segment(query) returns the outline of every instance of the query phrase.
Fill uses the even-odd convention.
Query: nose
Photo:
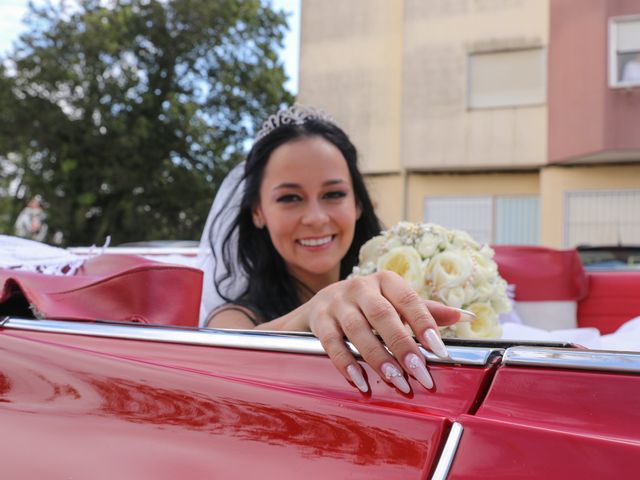
[[[310,201],[306,206],[305,210],[302,217],[302,223],[305,225],[317,225],[322,224],[327,222],[329,218],[328,214],[324,207],[317,201]]]

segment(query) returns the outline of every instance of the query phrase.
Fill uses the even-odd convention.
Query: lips
[[[314,238],[300,239],[296,241],[301,245],[307,247],[319,247],[325,245],[329,243],[333,240],[334,236],[332,235],[326,235],[328,236]]]

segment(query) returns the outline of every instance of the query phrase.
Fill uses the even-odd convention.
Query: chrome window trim
[[[126,339],[130,340],[151,341],[218,347],[322,355],[326,354],[319,340],[310,333],[298,332],[281,332],[250,330],[194,329],[167,326],[142,324],[122,324],[101,322],[95,323],[42,319],[31,319],[7,317],[0,328],[55,333]],[[429,362],[438,363],[482,366],[486,365],[502,353],[504,349],[485,347],[448,346],[451,359],[441,359],[421,348],[421,350]],[[351,343],[346,343],[354,355],[360,355]]]
[[[139,255],[155,257],[164,256],[176,255],[188,257],[196,257],[199,252],[199,247],[109,247],[96,249],[95,247],[68,247],[67,251],[76,255],[83,256],[88,256],[94,254],[98,249],[101,253],[110,254],[133,255]]]
[[[464,429],[460,423],[454,422],[451,427],[450,431],[434,472],[430,480],[445,480],[447,477],[452,464]]]
[[[640,353],[630,352],[618,352],[598,350],[546,348],[538,347],[521,347],[507,348],[502,358],[502,365],[519,366],[533,366],[553,368],[593,370],[633,373],[640,373]]]

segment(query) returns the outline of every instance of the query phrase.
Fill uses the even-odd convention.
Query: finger
[[[435,319],[422,298],[398,275],[380,275],[380,288],[383,295],[393,306],[410,327],[422,344],[440,358],[450,358],[449,354],[440,336]]]
[[[371,330],[372,325],[367,319],[361,310],[354,308],[349,308],[341,312],[338,319],[341,329],[360,354],[364,360],[376,370],[382,378],[391,383],[397,388],[404,393],[410,393],[410,388],[402,372],[402,369],[393,357]],[[364,305],[373,300],[365,296],[362,299]],[[378,300],[386,301],[377,294]],[[398,325],[399,321],[396,314],[396,322]],[[415,342],[411,339],[411,343],[415,346]],[[404,336],[409,336],[405,331]],[[389,304],[389,309],[393,309]],[[399,330],[404,330],[401,326]]]
[[[388,348],[392,352],[396,359],[400,360],[405,370],[427,389],[433,388],[433,381],[426,367],[426,360],[419,350],[413,337],[401,321],[392,305],[388,302],[389,312],[383,310],[387,308],[381,305],[376,308],[373,300],[369,301],[363,300],[364,307],[363,312],[371,323],[375,325],[378,333]],[[395,362],[391,363],[385,362],[380,365],[380,370],[386,379],[390,381],[402,391],[405,391],[393,381],[400,376],[399,371],[395,370],[396,366]],[[375,311],[378,307],[382,311]]]
[[[413,376],[426,388],[433,388],[433,381],[426,367],[424,358],[420,352],[413,338],[404,327],[396,310],[377,290],[371,288],[356,292],[355,296],[362,311],[361,321],[370,328],[365,328],[359,324],[360,317],[354,315],[352,318],[347,317],[341,318],[341,325],[343,330],[354,344],[365,360],[377,370],[383,378],[395,385],[401,392],[408,393],[409,387],[402,374],[401,368],[395,359],[401,361],[405,370]],[[371,327],[375,328],[382,338],[387,348],[369,331]],[[394,358],[389,355],[389,350],[393,354]]]
[[[345,378],[348,381],[352,382],[361,392],[365,393],[369,391],[369,387],[365,379],[361,368],[353,355],[345,343],[344,338],[344,334],[340,329],[336,321],[330,318],[317,319],[317,317],[310,322],[310,329],[320,341],[325,351],[332,362]]]
[[[468,322],[473,321],[476,317],[474,313],[466,310],[448,306],[436,301],[428,300],[424,300],[424,302],[436,322],[440,326],[449,326],[459,322]]]

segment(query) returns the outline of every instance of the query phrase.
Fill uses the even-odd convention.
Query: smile
[[[307,247],[316,247],[321,246],[327,244],[332,241],[334,237],[332,234],[327,236],[318,238],[310,239],[299,239],[297,242],[301,245]]]

